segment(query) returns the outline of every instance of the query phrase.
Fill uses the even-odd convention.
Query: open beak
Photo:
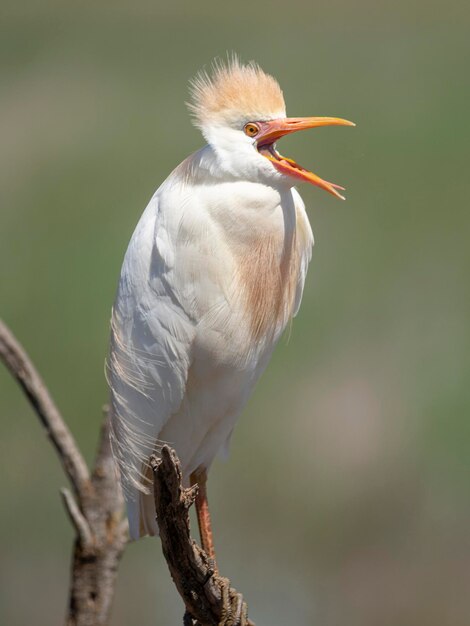
[[[340,118],[324,117],[305,117],[303,118],[284,118],[256,123],[260,130],[257,136],[257,150],[265,157],[282,173],[298,179],[315,185],[344,200],[338,190],[345,190],[340,186],[326,181],[298,164],[294,160],[282,156],[275,150],[275,142],[285,135],[302,130],[324,126],[340,125],[345,126],[355,126],[354,123]]]

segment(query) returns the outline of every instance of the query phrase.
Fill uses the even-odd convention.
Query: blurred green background
[[[317,240],[302,307],[288,338],[283,340],[236,429],[229,463],[215,463],[209,485],[221,571],[245,594],[256,623],[334,626],[458,626],[470,623],[470,383],[469,188],[470,6],[462,2],[294,1],[218,3],[211,1],[162,3],[118,0],[112,3],[2,0],[0,26],[0,313],[28,349],[89,460],[92,456],[107,391],[103,373],[110,311],[123,254],[133,229],[151,194],[176,164],[203,143],[185,111],[188,79],[214,58],[234,49],[245,60],[254,59],[281,81],[290,115],[337,115],[356,121],[357,129],[325,129],[282,140],[282,150],[324,177],[347,186],[346,204],[313,187],[301,187]],[[30,407],[3,368],[0,372],[1,567],[0,614],[1,624],[46,626],[61,623],[65,610],[72,531],[60,504],[58,489],[65,483],[60,467]],[[173,588],[157,541],[148,539],[129,546],[122,563],[111,625],[181,624],[182,606]]]

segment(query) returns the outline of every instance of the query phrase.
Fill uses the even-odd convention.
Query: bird
[[[303,130],[332,125],[355,126],[351,121],[333,117],[287,117],[284,96],[277,80],[254,62],[244,63],[236,56],[213,62],[209,69],[200,71],[190,83],[189,112],[207,144],[181,162],[157,189],[136,226],[124,257],[111,319],[111,334],[107,370],[111,399],[111,441],[126,502],[131,539],[158,534],[153,497],[149,456],[158,454],[165,443],[174,448],[180,460],[184,486],[197,484],[196,509],[202,547],[215,563],[215,550],[207,496],[207,473],[217,455],[226,456],[235,423],[269,361],[276,343],[299,309],[314,240],[304,203],[295,185],[305,181],[343,199],[341,186],[328,182],[277,151],[276,142],[283,136]]]

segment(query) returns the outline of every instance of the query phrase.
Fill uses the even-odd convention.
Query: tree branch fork
[[[108,625],[120,559],[128,542],[128,523],[123,518],[123,500],[109,440],[109,416],[106,406],[94,464],[90,471],[69,429],[43,381],[26,352],[7,326],[0,319],[0,359],[19,384],[28,399],[55,449],[72,489],[61,488],[62,501],[76,533],[73,551],[66,626],[104,626]],[[197,485],[187,489],[183,487],[180,464],[175,451],[164,445],[160,458],[151,457],[150,462],[154,478],[154,498],[163,552],[172,577],[185,606],[184,626],[255,626],[247,617],[247,607],[242,595],[230,586],[230,581],[218,574],[214,563],[190,536],[189,510],[197,495]]]

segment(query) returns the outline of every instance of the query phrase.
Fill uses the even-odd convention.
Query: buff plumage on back
[[[243,65],[235,55],[225,63],[215,60],[210,73],[204,71],[198,74],[190,83],[191,101],[187,104],[196,126],[202,128],[208,124],[236,124],[242,116],[253,120],[264,119],[268,116],[275,116],[282,115],[285,111],[285,104],[282,91],[277,81],[270,75],[266,73],[254,62]]]

